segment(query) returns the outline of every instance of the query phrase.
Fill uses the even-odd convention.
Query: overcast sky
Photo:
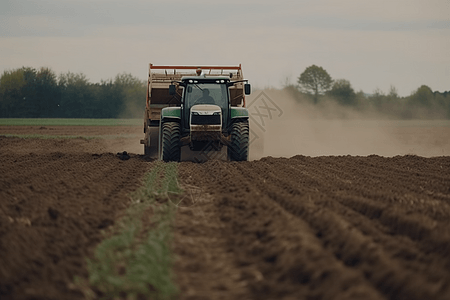
[[[145,80],[148,70],[148,63],[193,65],[200,64],[242,64],[245,77],[256,87],[281,87],[288,79],[293,84],[306,68],[314,64],[323,67],[335,79],[348,79],[356,90],[371,93],[378,88],[387,93],[391,85],[396,87],[401,96],[406,96],[423,84],[441,92],[450,90],[450,0],[343,0],[253,1],[159,0],[145,1],[137,0],[117,1],[95,0],[0,0],[0,71],[22,67],[51,67],[57,74],[68,71],[84,73],[93,82],[114,77],[118,73],[127,72]]]

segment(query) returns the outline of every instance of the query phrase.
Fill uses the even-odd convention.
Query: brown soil
[[[180,289],[179,299],[450,299],[450,156],[426,158],[408,155],[389,158],[377,156],[340,156],[276,158],[267,157],[257,161],[238,163],[211,161],[200,164],[185,162],[179,164],[180,182],[186,191],[174,224],[175,277]],[[137,188],[143,175],[152,165],[141,156],[132,153],[129,160],[122,161],[100,141],[83,139],[49,140],[8,138],[0,137],[0,299],[83,299],[82,294],[70,288],[74,276],[87,277],[85,261],[102,237],[102,231],[115,222],[129,202],[128,193]],[[95,129],[79,128],[76,135]],[[127,150],[116,143],[116,151]],[[5,132],[0,126],[0,135]]]
[[[212,161],[202,164],[180,163],[181,180],[187,184],[188,191],[192,191],[191,185],[199,186],[210,194],[210,202],[200,193],[186,199],[185,205],[192,205],[180,211],[177,227],[179,232],[174,241],[179,258],[176,267],[183,299],[450,299],[450,157],[425,158],[414,156],[401,156],[386,158],[377,156],[361,157],[344,156],[336,157],[316,157],[295,156],[291,158],[265,158],[258,161],[239,163]]]
[[[93,248],[102,239],[102,231],[114,223],[121,211],[128,206],[129,199],[128,194],[139,186],[141,178],[150,165],[141,156],[132,154],[130,160],[120,160],[115,153],[99,152],[90,152],[84,145],[92,141],[80,139],[52,140],[25,139],[0,137],[0,299],[82,299],[82,295],[69,287],[75,276],[87,277],[85,257],[91,256]],[[98,145],[92,148],[102,148]]]

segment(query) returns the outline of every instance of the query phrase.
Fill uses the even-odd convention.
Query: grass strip
[[[119,134],[115,135],[90,135],[92,136],[86,135],[82,136],[72,135],[57,135],[35,134],[0,134],[0,136],[11,137],[15,137],[25,139],[88,139],[86,140],[95,139],[109,139],[128,138],[133,139],[142,137],[142,135]]]
[[[111,235],[100,243],[95,250],[94,258],[88,260],[89,282],[84,284],[79,279],[75,281],[82,291],[87,299],[115,299],[119,298],[134,299],[169,299],[177,293],[177,289],[172,280],[171,271],[172,256],[170,245],[172,235],[171,226],[176,207],[169,201],[160,201],[164,199],[168,200],[170,192],[178,194],[182,192],[177,183],[177,163],[170,163],[156,162],[151,171],[144,176],[144,185],[131,195],[132,205],[127,209],[126,214],[110,231]]]
[[[0,118],[0,125],[3,126],[137,126],[142,125],[142,119],[108,119],[66,118]]]
[[[0,134],[0,136],[11,137],[15,137],[25,139],[79,139],[77,138],[84,139],[95,139],[100,137],[92,136],[84,136],[64,135],[53,135],[33,134]]]

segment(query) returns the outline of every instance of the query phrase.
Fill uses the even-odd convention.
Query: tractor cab
[[[223,77],[206,78],[198,77],[183,77],[181,82],[184,84],[184,90],[182,100],[182,113],[184,116],[182,127],[183,127],[183,132],[188,132],[200,125],[212,125],[217,128],[213,131],[221,131],[222,125],[228,123],[230,109],[229,92],[229,78]]]

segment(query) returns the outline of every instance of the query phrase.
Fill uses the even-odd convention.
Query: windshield
[[[185,105],[189,108],[197,104],[214,104],[219,106],[223,109],[226,109],[228,105],[227,92],[227,87],[225,84],[207,83],[195,83],[193,84],[188,84],[186,91]]]

